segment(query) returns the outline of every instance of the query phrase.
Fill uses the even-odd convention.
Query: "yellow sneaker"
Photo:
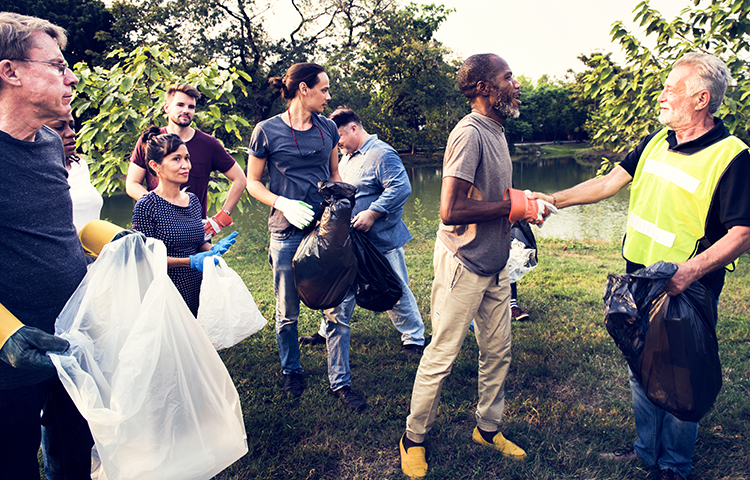
[[[425,478],[427,470],[427,465],[425,457],[425,447],[412,447],[406,450],[403,443],[404,434],[399,442],[402,473],[412,479]]]
[[[478,444],[485,446],[488,446],[500,452],[504,456],[516,460],[524,460],[527,456],[524,450],[519,447],[512,442],[504,438],[503,433],[498,432],[493,439],[493,443],[487,443],[481,435],[477,427],[475,427],[472,436],[473,441]]]

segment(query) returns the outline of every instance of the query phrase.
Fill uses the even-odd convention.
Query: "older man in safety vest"
[[[664,289],[668,295],[681,294],[696,280],[704,285],[712,298],[715,312],[724,281],[724,268],[750,248],[750,195],[746,186],[750,173],[750,156],[746,145],[728,132],[722,121],[714,116],[720,106],[731,77],[725,63],[713,55],[689,52],[675,63],[658,98],[661,110],[658,120],[667,127],[650,134],[609,174],[550,195],[534,194],[562,208],[574,205],[594,203],[611,196],[632,181],[627,227],[623,250],[629,273],[659,261],[674,262],[680,267]],[[638,438],[632,447],[621,452],[601,455],[604,459],[629,460],[636,458],[660,470],[660,479],[682,479],[689,474],[699,424],[680,420],[651,402],[631,373],[630,379]]]

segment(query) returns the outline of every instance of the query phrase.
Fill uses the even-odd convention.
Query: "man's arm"
[[[676,295],[682,293],[694,282],[710,272],[728,265],[742,254],[750,249],[750,227],[744,226],[737,226],[730,228],[727,234],[703,252],[683,263],[678,264],[678,270],[666,285],[665,290],[668,295]]]
[[[329,177],[330,182],[341,182],[343,181],[339,173],[338,168],[338,148],[333,148],[330,155],[329,163],[330,175],[330,179]]]
[[[266,160],[249,155],[247,163],[247,183],[246,187],[250,195],[261,202],[272,207],[275,201],[278,196],[267,189],[265,185],[261,180],[262,175],[266,164]]]
[[[442,222],[446,225],[457,225],[477,223],[494,220],[501,217],[507,217],[510,213],[511,201],[507,200],[496,202],[487,202],[474,200],[468,197],[468,193],[472,185],[469,181],[449,176],[442,179],[440,213]]]
[[[377,167],[377,175],[379,183],[383,190],[377,199],[369,205],[368,209],[359,212],[353,219],[352,226],[356,229],[367,232],[378,219],[388,215],[404,205],[411,193],[411,187],[408,177],[401,161],[395,152],[387,152],[380,160]]]
[[[605,176],[588,180],[568,189],[557,192],[551,195],[547,195],[535,192],[531,196],[531,198],[539,198],[553,204],[558,208],[562,208],[577,205],[596,203],[614,195],[632,180],[632,177],[625,169],[618,165],[610,173]]]
[[[233,166],[230,169],[222,173],[230,180],[231,185],[222,209],[231,215],[234,209],[238,203],[247,185],[247,180],[244,173],[239,165],[235,162]]]
[[[144,195],[148,193],[147,189],[142,185],[146,175],[146,170],[132,162],[129,165],[125,184],[126,188],[126,192],[132,199],[139,200]]]

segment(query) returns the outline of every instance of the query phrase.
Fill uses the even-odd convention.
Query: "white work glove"
[[[310,205],[302,201],[296,200],[292,200],[286,197],[278,196],[273,205],[273,207],[281,211],[286,219],[294,226],[299,229],[303,229],[309,225],[314,217],[314,211]]]
[[[558,213],[558,209],[552,204],[544,200],[540,199],[536,199],[538,209],[536,221],[541,229],[543,223],[549,215]],[[529,190],[524,190],[524,194],[528,197],[532,192]],[[530,202],[534,200],[529,199]]]

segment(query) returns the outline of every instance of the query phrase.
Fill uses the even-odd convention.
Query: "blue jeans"
[[[274,290],[276,302],[276,336],[283,374],[303,373],[300,361],[297,324],[300,308],[300,301],[296,290],[292,265],[292,260],[304,236],[300,230],[295,232],[280,234],[272,233],[269,248],[269,261],[273,269],[274,279]],[[324,311],[323,316],[326,324],[330,388],[335,390],[351,384],[349,358],[350,329],[348,323],[349,316],[344,315],[344,304]]]
[[[652,403],[629,369],[630,383],[638,438],[634,444],[635,452],[642,461],[649,466],[656,466],[659,470],[668,469],[678,473],[683,477],[687,476],[691,468],[691,460],[698,434],[698,423],[682,421],[663,409]],[[718,318],[718,298],[713,299],[714,318]]]
[[[409,287],[409,282],[403,247],[399,247],[384,254],[400,281],[403,293],[401,298],[387,314],[395,327],[401,334],[401,340],[404,345],[414,344],[422,346],[425,342],[424,335],[424,324],[415,298]],[[356,302],[354,295],[351,291],[343,303],[347,325],[351,318]],[[326,322],[322,321],[318,334],[326,338]]]
[[[57,377],[55,376],[38,384],[6,390],[0,390],[0,462],[0,477],[19,480],[39,480],[39,466],[37,456],[41,440],[45,463],[45,474],[49,480],[75,480],[90,479],[91,461],[91,449],[94,443],[86,421],[80,414]]]

